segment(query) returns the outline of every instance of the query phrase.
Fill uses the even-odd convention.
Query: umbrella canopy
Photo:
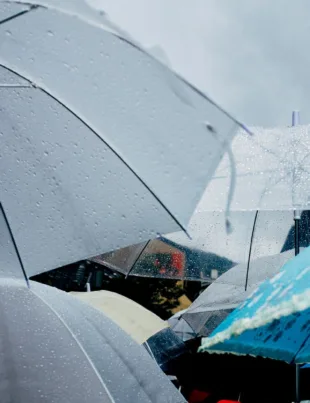
[[[178,338],[169,326],[169,324],[161,319],[156,315],[130,299],[116,293],[102,290],[103,291],[83,292],[72,292],[73,295],[101,311],[118,325],[137,342],[144,345],[151,355],[157,362],[163,370],[168,370],[169,362],[175,359],[186,352],[186,348],[181,339]]]
[[[301,125],[295,126],[293,121],[293,127],[280,127],[267,129],[263,128],[250,128],[255,136],[248,137],[241,131],[235,138],[232,144],[232,150],[234,155],[236,171],[234,191],[230,207],[232,211],[243,210],[292,210],[296,209],[307,210],[310,204],[309,194],[310,172],[309,158],[310,144],[310,125]],[[230,163],[228,157],[224,157],[203,197],[199,206],[200,211],[220,211],[225,209],[231,195],[228,191],[230,187]]]
[[[236,264],[246,263],[251,270],[251,261],[264,256],[269,256],[290,250],[293,258],[295,246],[310,246],[310,218],[308,209],[308,186],[310,182],[310,172],[307,161],[310,146],[308,133],[310,126],[288,127],[268,129],[253,128],[252,130],[256,135],[248,138],[241,130],[232,142],[233,165],[230,154],[224,157],[209,185],[189,225],[189,231],[192,237],[190,240],[180,232],[165,236],[181,247],[185,246],[193,250],[192,256],[186,255],[183,271],[160,271],[160,268],[150,271],[143,258],[150,248],[155,246],[156,241],[150,242],[143,254],[137,246],[126,252],[128,257],[131,253],[137,257],[140,263],[131,257],[127,267],[131,274],[178,278],[194,279],[212,281]],[[300,215],[299,225],[300,241],[295,243],[294,219]],[[228,209],[233,231],[227,232],[227,215]],[[231,173],[231,164],[236,168]],[[297,208],[299,214],[294,213]]]
[[[238,123],[206,97],[125,37],[106,27],[106,19],[93,11],[81,0],[70,2],[43,0],[26,2],[0,0],[0,86],[1,204],[8,220],[23,262],[29,276],[89,257],[154,237],[158,234],[184,229],[231,138]]]
[[[277,255],[286,252],[283,256],[288,260],[295,255],[295,234],[294,211],[234,211],[230,213],[230,219],[233,224],[233,229],[232,233],[227,233],[225,226],[226,216],[225,212],[203,212],[198,211],[193,216],[188,228],[192,238],[190,239],[180,232],[143,243],[98,256],[93,260],[128,275],[146,276],[214,282],[222,275],[236,265],[243,265],[243,284],[245,285],[255,267],[255,261],[260,258]],[[299,246],[302,248],[310,245],[310,212],[306,210],[301,213],[299,224]]]
[[[247,265],[244,264],[238,265],[229,270],[213,282],[192,304],[189,308],[182,313],[181,317],[192,329],[193,333],[197,336],[209,336],[221,322],[257,288],[260,283],[273,277],[289,259],[290,251],[280,254],[257,259],[251,262],[251,270],[249,273],[247,289],[245,291],[245,281],[247,269]]]
[[[116,323],[138,343],[142,344],[155,334],[168,327],[168,323],[161,319],[156,315],[139,304],[128,298],[114,292],[102,290],[101,291],[83,292],[71,292],[73,295],[92,306],[101,311],[112,320]]]
[[[24,281],[0,278],[1,295],[0,304],[1,325],[0,330],[1,361],[0,366],[1,380],[0,385],[1,401],[31,403],[40,401],[65,403],[104,402],[144,402],[174,402],[178,403],[185,401],[176,389],[142,347],[137,344],[124,332],[104,315],[76,298],[54,288],[33,282],[27,287]]]
[[[168,321],[169,324],[174,332],[185,342],[192,339],[192,338],[196,337],[196,333],[191,327],[183,318],[182,315],[188,310],[182,310],[173,315]]]
[[[309,267],[310,261],[310,248],[307,248],[285,265],[276,276],[260,285],[248,299],[228,316],[208,338],[204,339],[201,349],[211,351],[223,351],[244,354],[256,355],[298,363],[306,363],[310,361],[310,347],[309,336],[310,312],[309,281],[310,271]]]

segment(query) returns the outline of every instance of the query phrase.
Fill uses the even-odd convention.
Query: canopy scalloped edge
[[[270,323],[274,320],[280,319],[282,317],[288,316],[297,312],[303,311],[310,308],[310,290],[306,290],[305,292],[295,295],[293,295],[291,299],[276,306],[263,306],[258,310],[256,315],[250,318],[246,318],[235,321],[228,329],[218,333],[211,337],[203,339],[202,344],[199,350],[200,352],[207,351],[211,347],[223,342],[235,336],[239,336],[247,330],[258,329],[256,328],[262,327]],[[258,294],[255,298],[259,298]],[[249,300],[248,298],[245,303]]]
[[[87,17],[78,12],[63,6],[66,0],[57,1],[57,4],[48,0],[0,0],[0,3],[27,5],[30,8],[25,12],[31,12],[40,7],[40,8],[53,9],[59,12],[80,18],[86,23],[105,30],[142,52],[161,65],[167,67],[163,62],[146,50],[136,41],[131,36],[109,20],[106,13],[95,12],[84,0],[80,1],[80,4],[84,4],[83,11],[88,10]],[[202,91],[197,88],[181,76],[175,72],[173,72],[175,76],[188,86],[194,91],[216,107],[224,114],[249,134],[253,136],[253,132],[246,126],[227,112],[215,102],[211,99]],[[100,20],[104,14],[104,21]],[[97,18],[99,14],[100,19]]]

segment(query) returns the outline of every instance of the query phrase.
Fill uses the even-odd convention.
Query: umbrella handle
[[[297,363],[295,367],[296,371],[295,373],[296,375],[296,402],[294,403],[300,403],[300,365],[298,364]]]

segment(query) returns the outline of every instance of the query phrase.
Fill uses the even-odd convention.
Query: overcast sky
[[[92,4],[105,10],[112,20],[126,30],[146,47],[161,46],[166,53],[173,68],[194,84],[202,89],[217,102],[248,125],[259,125],[268,126],[290,124],[292,109],[300,109],[303,123],[310,123],[310,0],[304,0],[158,0],[87,0]]]

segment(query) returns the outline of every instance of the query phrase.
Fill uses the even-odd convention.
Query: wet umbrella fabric
[[[225,273],[235,266],[242,265],[243,278],[238,279],[238,285],[243,280],[243,286],[250,286],[249,280],[256,269],[254,264],[257,260],[266,257],[272,260],[274,256],[286,252],[282,256],[288,260],[295,256],[295,236],[294,211],[232,211],[230,217],[233,227],[233,232],[228,235],[225,226],[225,212],[202,212],[197,211],[193,216],[188,228],[192,238],[188,239],[184,233],[176,233],[140,244],[124,248],[98,256],[92,259],[96,262],[128,275],[164,278],[206,281],[211,283],[216,281]],[[299,248],[310,246],[310,228],[309,209],[301,213],[299,228]]]
[[[231,211],[246,210],[244,211],[267,210],[283,211],[292,210],[308,210],[310,205],[309,191],[310,175],[309,157],[310,145],[310,125],[300,125],[291,127],[261,128],[251,128],[254,136],[246,136],[240,131],[232,143],[232,149],[235,161],[236,174],[234,192],[231,202]],[[225,209],[229,195],[227,191],[230,186],[230,164],[228,158],[224,157],[203,197],[199,206],[199,211],[221,211]]]
[[[132,300],[121,295],[110,291],[100,290],[102,291],[84,292],[72,292],[76,297],[92,306],[102,312],[112,320],[119,326],[137,342],[143,345],[164,371],[168,371],[169,363],[183,354],[187,353],[186,347],[182,341],[172,330],[167,322],[161,319],[156,315],[142,306]]]
[[[273,255],[290,250],[293,258],[295,246],[294,222],[296,209],[301,212],[300,227],[300,246],[310,246],[310,226],[308,204],[308,192],[310,180],[310,170],[307,157],[310,151],[309,132],[310,125],[269,129],[253,128],[252,130],[256,135],[248,138],[241,130],[231,143],[235,162],[235,173],[232,187],[231,164],[229,156],[225,156],[216,171],[188,227],[192,240],[180,233],[166,235],[170,240],[179,245],[179,249],[187,247],[193,250],[192,256],[187,256],[183,271],[166,272],[150,271],[148,265],[144,264],[143,258],[156,241],[152,241],[141,255],[138,247],[133,247],[132,252],[140,259],[130,269],[130,274],[170,278],[189,279],[212,281],[235,265],[245,263],[249,265],[248,269],[251,270],[251,262],[260,257]],[[232,232],[226,233],[227,214],[226,209],[229,204],[230,210],[229,216]],[[131,259],[131,264],[136,260]],[[228,191],[233,188],[233,192]]]
[[[201,350],[233,352],[235,354],[248,354],[282,360],[292,363],[308,363],[310,359],[309,327],[310,321],[309,277],[310,269],[310,248],[308,247],[297,256],[286,264],[275,277],[261,284],[248,299],[228,316],[209,337],[203,340]]]
[[[201,196],[238,124],[205,96],[126,38],[106,27],[104,18],[89,9],[84,1],[67,2],[42,0],[35,2],[0,1],[0,62],[1,178],[1,203],[15,238],[24,265],[29,276],[154,237],[158,234],[184,229],[188,222]]]
[[[143,348],[137,344],[116,325],[101,313],[76,298],[56,289],[31,281],[29,289],[23,281],[1,278],[0,283],[1,293],[0,326],[1,354],[2,358],[0,367],[1,379],[0,386],[1,402],[57,402],[61,403],[108,402],[130,403],[135,402],[178,403],[185,402],[177,390]]]

